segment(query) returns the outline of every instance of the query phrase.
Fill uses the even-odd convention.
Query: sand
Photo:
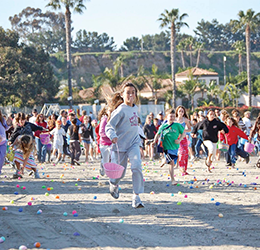
[[[260,197],[259,192],[260,170],[254,167],[257,157],[251,157],[251,163],[238,162],[235,169],[227,169],[223,160],[213,163],[213,173],[206,173],[203,161],[189,164],[188,171],[191,175],[182,177],[176,169],[176,177],[179,181],[180,186],[171,186],[168,175],[168,166],[159,167],[160,162],[144,162],[145,193],[141,195],[145,208],[137,209],[131,208],[132,193],[131,172],[129,168],[126,175],[120,185],[120,196],[118,200],[113,199],[108,191],[108,178],[99,176],[99,161],[89,164],[72,167],[68,164],[59,164],[55,166],[51,164],[38,165],[41,179],[35,179],[26,175],[20,180],[10,178],[13,172],[10,166],[4,166],[0,180],[0,237],[5,236],[5,241],[0,244],[0,250],[17,249],[22,245],[26,245],[30,249],[64,249],[68,250],[91,249],[202,249],[260,249]],[[41,242],[41,248],[34,248],[35,242]],[[77,211],[77,218],[72,215],[73,210]],[[38,210],[42,210],[42,214],[37,214]],[[6,206],[8,210],[1,210]],[[30,207],[27,202],[33,203]],[[49,192],[46,188],[52,188]],[[19,212],[20,207],[23,211]]]

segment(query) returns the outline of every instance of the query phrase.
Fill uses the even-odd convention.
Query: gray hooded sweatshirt
[[[132,107],[129,106],[123,103],[120,105],[112,112],[111,117],[106,126],[105,131],[106,134],[108,138],[112,141],[112,139],[117,137],[118,138],[118,142],[117,142],[119,150],[119,152],[127,152],[129,148],[133,146],[135,143],[139,148],[140,138],[138,131],[138,109],[136,105]],[[115,151],[118,149],[114,143],[113,146],[112,150]]]

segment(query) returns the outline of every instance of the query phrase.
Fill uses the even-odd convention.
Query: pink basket
[[[245,144],[244,150],[249,153],[251,153],[253,150],[255,146],[254,144],[247,142]]]
[[[118,164],[109,162],[110,163],[105,163],[104,165],[104,169],[107,176],[112,179],[116,179],[121,178],[121,177],[123,173],[125,168],[122,166]]]
[[[45,145],[49,144],[50,140],[50,135],[47,133],[43,133],[41,134],[40,135],[40,139],[41,143]]]

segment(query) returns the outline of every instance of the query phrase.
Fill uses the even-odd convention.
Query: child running
[[[175,181],[174,174],[174,167],[177,162],[178,158],[178,151],[181,140],[185,137],[184,128],[181,124],[174,122],[175,118],[175,109],[171,109],[166,111],[167,118],[167,122],[160,126],[159,130],[155,136],[154,140],[153,145],[156,143],[160,136],[162,136],[162,141],[165,157],[165,161],[161,166],[161,167],[166,164],[170,164],[169,169],[171,180],[172,185],[177,185],[177,181]]]
[[[190,122],[187,115],[186,110],[183,106],[178,106],[175,113],[176,118],[175,122],[180,124],[182,125],[184,129],[185,135],[181,141],[180,140],[180,144],[178,154],[179,155],[178,164],[182,173],[182,175],[188,175],[187,170],[189,154],[188,145],[188,141],[186,137],[186,133],[191,132],[191,127]]]
[[[121,93],[116,93],[113,98],[111,103],[109,104],[113,111],[109,120],[106,126],[105,130],[107,137],[111,140],[113,144],[112,149],[115,157],[111,160],[115,162],[119,160],[118,164],[122,165],[125,169],[123,174],[121,178],[115,179],[110,179],[110,193],[115,199],[119,199],[119,188],[118,186],[120,181],[124,176],[126,171],[128,160],[129,158],[131,165],[133,188],[133,194],[132,207],[136,208],[140,208],[144,207],[144,206],[140,199],[139,194],[144,192],[144,186],[142,170],[142,165],[139,146],[140,144],[140,139],[138,131],[138,108],[134,103],[138,100],[137,93],[137,89],[134,84],[130,83],[124,84]]]
[[[192,137],[196,137],[196,134],[199,129],[203,129],[203,135],[202,133],[203,139],[203,144],[207,147],[208,151],[208,156],[205,161],[205,165],[207,166],[207,171],[211,173],[211,167],[210,169],[213,159],[215,158],[218,139],[218,132],[221,131],[224,135],[224,133],[228,133],[229,131],[227,127],[224,123],[220,122],[218,118],[216,120],[215,113],[211,108],[210,110],[208,110],[206,119],[196,124],[193,128],[193,130],[191,134]]]
[[[101,154],[101,156],[100,173],[103,177],[105,173],[103,165],[106,163],[108,163],[110,161],[110,157],[111,153],[110,153],[112,141],[106,136],[105,132],[105,128],[107,124],[107,121],[108,117],[110,114],[109,108],[106,106],[100,111],[99,116],[100,123],[99,127],[100,143],[99,145]]]
[[[53,161],[55,158],[57,159],[55,161],[56,164],[60,162],[61,164],[62,160],[63,148],[64,141],[63,136],[67,135],[66,134],[65,131],[62,127],[61,128],[62,124],[61,120],[58,120],[54,123],[56,123],[56,127],[49,133],[52,135],[53,135],[53,152],[51,161]],[[57,151],[58,153],[58,157],[56,158],[56,155]]]
[[[236,154],[241,155],[241,152],[243,157],[248,159],[247,162],[248,164],[249,158],[249,154],[246,152],[237,147],[238,141],[238,137],[244,138],[244,139],[248,140],[248,138],[246,134],[239,128],[237,122],[234,118],[230,117],[229,116],[226,120],[226,124],[229,131],[226,135],[228,145],[229,145],[228,155],[229,155],[231,161],[231,165],[233,169],[234,168],[236,161]]]

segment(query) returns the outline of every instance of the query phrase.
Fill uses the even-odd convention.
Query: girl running
[[[234,168],[236,161],[236,154],[240,155],[240,154],[242,150],[237,147],[238,142],[238,138],[240,137],[245,139],[248,140],[248,138],[246,134],[239,128],[237,122],[234,118],[230,117],[229,116],[226,120],[226,124],[229,131],[226,135],[228,145],[229,145],[228,155],[229,155],[231,161],[231,165],[233,169]],[[245,157],[242,158],[244,158],[248,157],[249,160],[249,154],[244,151],[243,152]]]
[[[89,152],[91,141],[91,137],[93,141],[94,140],[93,129],[93,128],[90,122],[90,117],[87,115],[86,114],[83,118],[83,122],[80,126],[79,133],[81,136],[84,148],[85,154],[85,162],[88,163]]]
[[[191,127],[190,122],[187,115],[186,110],[183,106],[178,106],[176,110],[175,115],[176,119],[175,122],[180,124],[183,126],[185,135],[183,139],[181,140],[179,149],[178,154],[178,164],[181,170],[182,174],[183,175],[188,175],[187,170],[189,154],[188,145],[188,141],[186,137],[186,133],[191,132]]]
[[[6,153],[7,145],[6,134],[6,130],[8,130],[9,126],[7,124],[5,119],[3,118],[1,110],[0,111],[0,173],[1,175],[2,166],[3,168]]]
[[[99,146],[100,148],[101,154],[101,158],[100,173],[103,177],[105,175],[103,164],[108,163],[110,160],[110,155],[111,145],[112,143],[110,139],[106,136],[105,129],[107,122],[108,117],[110,114],[109,108],[106,106],[100,111],[98,119],[100,120],[99,128],[100,142]]]
[[[71,156],[71,165],[76,165],[74,164],[80,165],[79,160],[80,154],[81,156],[81,151],[80,144],[81,138],[79,134],[79,126],[75,124],[77,124],[77,120],[75,117],[72,121],[72,125],[70,126],[68,130],[68,134],[70,138],[69,145]]]
[[[142,165],[139,146],[140,144],[140,139],[138,131],[138,108],[134,103],[138,100],[137,93],[137,89],[133,83],[127,83],[123,85],[121,93],[116,93],[112,99],[111,110],[115,110],[112,113],[105,130],[107,137],[111,140],[113,144],[112,149],[114,151],[115,157],[113,157],[112,161],[116,161],[121,160],[117,163],[124,166],[125,170],[121,178],[115,179],[110,179],[110,193],[115,199],[119,199],[119,187],[118,187],[120,180],[124,177],[127,166],[128,158],[131,164],[133,188],[133,194],[132,207],[137,208],[145,207],[144,206],[140,199],[139,194],[144,192],[144,186],[142,170]]]

